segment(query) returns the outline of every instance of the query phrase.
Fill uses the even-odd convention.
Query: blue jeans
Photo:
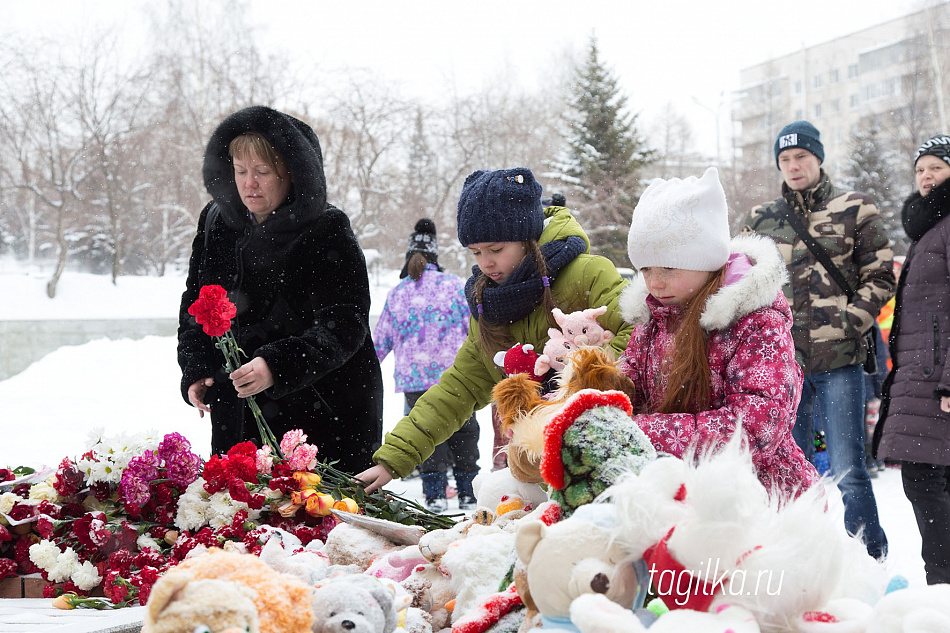
[[[887,554],[887,539],[881,527],[875,498],[865,459],[865,382],[863,366],[852,365],[816,374],[805,375],[802,397],[793,431],[794,440],[811,461],[814,457],[814,419],[820,419],[823,425],[832,478],[839,479],[837,486],[843,496],[845,529],[853,536],[863,526],[863,537],[869,554],[877,559]]]

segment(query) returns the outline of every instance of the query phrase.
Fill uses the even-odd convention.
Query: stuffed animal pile
[[[774,501],[759,482],[739,432],[724,448],[679,459],[657,454],[630,416],[630,385],[605,350],[592,346],[609,340],[609,333],[578,330],[572,320],[559,321],[562,328],[585,341],[557,375],[558,389],[543,398],[533,375],[515,372],[496,386],[494,394],[506,431],[510,433],[509,468],[480,474],[474,481],[477,511],[450,529],[430,531],[408,546],[348,523],[337,525],[323,543],[315,541],[305,547],[292,535],[273,527],[258,557],[238,551],[198,550],[154,584],[142,633],[210,632],[281,633],[480,633],[574,631],[585,633],[670,632],[909,633],[913,631],[950,631],[950,586],[901,588],[843,527],[843,504],[835,485],[817,485],[790,500]],[[529,369],[532,349],[510,349],[503,362]]]

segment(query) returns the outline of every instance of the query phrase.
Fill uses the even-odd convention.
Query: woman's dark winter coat
[[[902,216],[903,225],[912,241],[898,286],[893,325],[889,338],[893,368],[885,384],[880,420],[875,431],[874,445],[878,458],[950,466],[950,414],[940,411],[940,396],[950,396],[950,179],[923,197],[916,193],[905,201]]]
[[[319,141],[311,128],[299,120],[266,107],[254,106],[232,114],[213,133],[204,156],[204,182],[213,200],[200,215],[180,311],[178,357],[183,373],[181,388],[186,401],[189,385],[210,375],[215,381],[204,400],[212,409],[212,451],[221,453],[242,440],[252,439],[260,443],[255,420],[244,399],[239,399],[223,368],[223,355],[187,312],[203,285],[220,284],[238,309],[231,327],[248,358],[263,357],[274,376],[275,385],[255,397],[278,442],[286,431],[300,427],[318,448],[320,459],[339,460],[338,467],[352,473],[364,468],[382,440],[382,380],[369,325],[370,294],[365,259],[345,213],[326,203],[326,185]],[[290,197],[260,224],[253,222],[238,193],[227,146],[234,137],[253,130],[267,138],[283,158],[293,179]]]

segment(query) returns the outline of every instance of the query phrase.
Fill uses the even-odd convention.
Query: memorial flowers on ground
[[[339,521],[329,510],[360,513],[428,528],[451,527],[453,519],[431,514],[418,504],[382,490],[369,494],[350,476],[317,459],[318,450],[299,429],[286,434],[279,445],[279,458],[268,445],[258,449],[251,441],[238,444],[224,454],[202,462],[185,437],[173,432],[162,437],[96,435],[79,459],[64,458],[57,468],[40,472],[0,469],[0,577],[39,573],[48,582],[43,594],[50,598],[68,593],[62,605],[100,608],[145,603],[156,579],[198,547],[219,547],[258,554],[267,532],[275,527],[291,532],[305,545],[316,539],[323,541]],[[91,593],[101,593],[106,600],[86,599]]]

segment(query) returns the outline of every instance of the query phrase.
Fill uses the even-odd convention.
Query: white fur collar
[[[788,278],[786,264],[771,238],[750,234],[732,238],[729,252],[747,255],[753,265],[742,278],[732,284],[723,287],[708,300],[700,322],[703,328],[708,331],[724,329],[740,318],[758,309],[772,304]],[[622,316],[629,323],[638,324],[650,319],[650,311],[646,301],[648,293],[642,276],[638,274],[623,292],[619,301]]]

